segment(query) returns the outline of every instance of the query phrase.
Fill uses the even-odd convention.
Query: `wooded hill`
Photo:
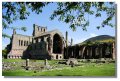
[[[115,37],[107,35],[98,35],[100,36],[93,37],[88,39],[81,43],[79,43],[79,45],[88,44],[88,45],[95,44],[106,43],[110,43],[115,42]]]

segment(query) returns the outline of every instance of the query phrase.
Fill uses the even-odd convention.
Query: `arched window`
[[[45,28],[44,31],[45,33]]]
[[[20,39],[19,41],[19,47],[20,45]]]
[[[32,37],[32,43],[34,43],[34,39]]]
[[[53,37],[53,53],[58,53],[58,54],[62,53],[62,40],[59,34],[55,34]]]
[[[26,46],[30,45],[29,44],[28,40],[27,42],[26,40]]]
[[[42,33],[42,29],[41,27],[41,31]]]
[[[23,40],[21,40],[21,47],[23,44]]]

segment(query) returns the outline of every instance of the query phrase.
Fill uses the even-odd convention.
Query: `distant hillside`
[[[78,44],[84,44],[88,42],[93,42],[91,43],[96,42],[111,42],[115,41],[115,37],[107,35],[102,35],[94,37],[88,39],[81,43]]]

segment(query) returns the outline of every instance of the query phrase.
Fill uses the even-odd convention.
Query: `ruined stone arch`
[[[62,40],[61,36],[57,33],[55,35],[54,33],[53,40],[53,53],[60,54],[62,53]]]

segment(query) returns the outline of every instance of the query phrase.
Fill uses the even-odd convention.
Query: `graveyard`
[[[75,62],[74,63],[73,67],[71,64],[65,64],[66,60],[34,60],[26,59],[28,60],[18,59],[3,59],[2,70],[2,76],[78,76],[80,77],[85,76],[83,77],[87,76],[91,76],[98,77],[102,76],[107,77],[115,77],[116,73],[116,65],[114,60],[105,60],[101,59],[103,60],[93,59],[95,60],[91,59],[90,61],[83,59],[78,59],[76,60],[79,62],[75,63]],[[72,60],[74,61],[77,59],[75,59]]]
[[[116,10],[116,2],[53,2],[2,2],[2,28],[3,26],[2,35],[2,76],[30,76],[49,77],[53,76],[55,77],[60,76],[87,77],[116,77],[117,71],[117,54],[116,50],[117,46],[116,37]],[[53,19],[57,17],[57,20]],[[20,22],[24,20],[24,22]]]

